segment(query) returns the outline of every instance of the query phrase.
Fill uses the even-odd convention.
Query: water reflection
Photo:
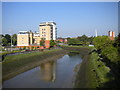
[[[79,54],[75,55],[65,55],[61,58],[53,61],[52,59],[52,61],[48,61],[41,64],[37,67],[20,74],[16,76],[15,77],[5,81],[3,84],[3,88],[73,88],[76,74],[78,68],[80,63],[82,62],[82,59],[81,59]]]
[[[55,67],[56,68],[55,66],[56,62],[54,61],[48,61],[50,62],[42,63],[40,66],[40,79],[46,81],[50,81],[54,82],[56,77]]]
[[[68,53],[69,57],[73,57],[80,54],[78,53],[80,52],[70,52]]]

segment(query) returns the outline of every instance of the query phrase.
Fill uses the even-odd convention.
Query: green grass
[[[18,50],[16,51],[11,51],[13,52],[9,51],[4,51],[3,50],[2,55],[10,54],[11,53],[15,53],[23,51],[26,51],[24,50]]]
[[[12,72],[14,72],[22,68],[24,68],[22,67],[29,65],[27,66],[31,65],[36,66],[33,64],[43,60],[44,59],[50,58],[54,56],[56,56],[60,54],[65,54],[65,51],[61,49],[55,49],[53,50],[41,52],[35,52],[31,53],[21,54],[13,56],[7,56],[3,62],[2,64],[3,68],[2,67],[3,74],[2,72],[3,76],[3,77],[7,75]]]

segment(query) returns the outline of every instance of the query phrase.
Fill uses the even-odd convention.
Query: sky
[[[16,33],[16,34],[20,31],[28,31],[30,30],[35,31],[39,31],[39,25],[41,22],[48,21],[52,21],[56,22],[57,26],[57,33],[58,37],[75,37],[80,36],[84,34],[88,36],[95,36],[95,30],[97,30],[99,36],[100,35],[107,35],[109,30],[115,31],[116,35],[118,32],[118,3],[116,2],[3,2],[2,5],[2,33],[5,34],[9,33],[11,34]]]

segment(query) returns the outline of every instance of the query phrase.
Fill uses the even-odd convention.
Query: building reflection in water
[[[56,77],[55,75],[56,71],[55,73],[56,66],[55,68],[56,63],[55,65],[56,62],[54,61],[48,61],[48,62],[40,64],[40,76],[41,80],[54,82]]]

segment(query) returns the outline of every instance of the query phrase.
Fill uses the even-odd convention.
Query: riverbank
[[[78,72],[76,76],[75,85],[74,83],[74,88],[83,88],[83,87],[87,88],[86,85],[87,83],[91,81],[88,81],[88,80],[87,76],[91,73],[87,73],[88,69],[87,66],[88,68],[88,62],[89,64],[88,60],[90,56],[89,52],[90,53],[92,51],[93,47],[91,47],[85,46],[87,47],[79,46],[62,46],[63,49],[68,50],[71,52],[75,52],[79,53],[81,57],[83,60],[81,64],[80,65]]]
[[[106,66],[104,62],[101,61],[102,58],[101,58],[97,52],[94,47],[85,47],[79,46],[81,47],[77,46],[63,46],[63,48],[72,52],[80,53],[83,60],[83,61],[80,66],[79,70],[76,76],[75,84],[74,88],[99,88],[104,87],[104,83],[108,82],[112,79],[114,78],[109,79],[107,75],[109,75],[109,77],[112,77],[112,74],[110,72],[110,68]]]
[[[37,52],[22,54],[17,55],[13,56],[7,56],[2,64],[2,72],[3,70],[2,74],[3,78],[2,76],[3,81],[13,77],[21,73],[31,69],[35,67],[44,61],[53,60],[57,59],[63,56],[66,52],[62,49],[55,49],[53,50],[41,52]]]

